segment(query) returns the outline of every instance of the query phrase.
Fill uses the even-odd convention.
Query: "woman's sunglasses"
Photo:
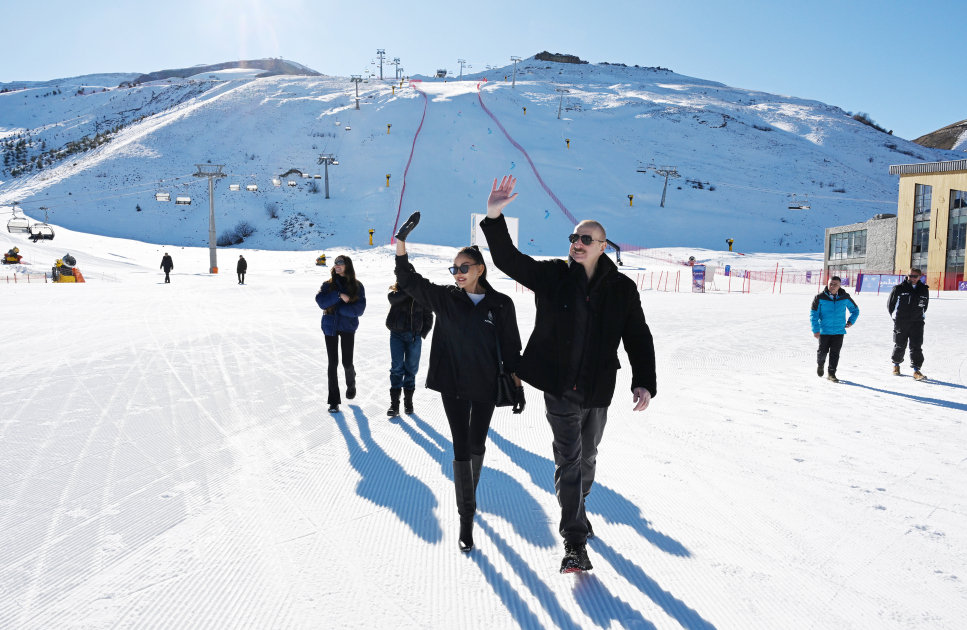
[[[338,260],[334,261],[334,266],[345,266],[345,261],[340,259],[341,260]]]
[[[605,242],[607,241],[593,239],[592,236],[585,234],[581,235],[573,233],[568,236],[569,243],[576,243],[579,238],[585,246],[590,246],[594,242]]]
[[[458,266],[452,266],[448,268],[449,272],[453,275],[456,275],[459,271],[459,273],[464,274],[468,273],[470,267],[481,264],[481,263],[466,264]]]

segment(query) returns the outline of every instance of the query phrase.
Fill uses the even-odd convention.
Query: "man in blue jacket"
[[[817,371],[818,376],[823,377],[827,355],[829,355],[829,366],[827,374],[829,380],[838,383],[836,373],[841,349],[846,330],[855,323],[859,315],[859,308],[848,293],[841,286],[841,279],[837,276],[832,276],[826,289],[814,298],[810,313],[812,331],[819,344],[817,355],[818,366]],[[850,313],[849,319],[843,323],[847,308]]]

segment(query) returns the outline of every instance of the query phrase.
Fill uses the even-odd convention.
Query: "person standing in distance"
[[[170,255],[166,252],[165,252],[162,259],[160,268],[164,271],[165,275],[164,283],[170,283],[170,279],[169,275],[173,268],[173,261]]]
[[[237,263],[238,284],[244,284],[244,280],[247,269],[247,262],[241,254]]]
[[[445,286],[432,283],[416,272],[406,253],[405,240],[420,220],[420,213],[416,211],[396,233],[396,274],[398,287],[436,314],[436,330],[432,339],[426,387],[441,393],[444,411],[450,427],[454,456],[452,464],[458,515],[460,520],[459,549],[467,553],[474,548],[472,533],[476,506],[475,493],[482,470],[489,427],[497,399],[497,376],[502,363],[504,372],[513,375],[517,392],[513,413],[522,413],[525,405],[523,387],[515,374],[520,358],[521,344],[514,302],[510,297],[495,290],[487,280],[487,267],[480,251],[474,246],[461,248],[449,269],[456,285]]]
[[[894,347],[892,355],[893,366],[893,375],[900,376],[900,364],[903,360],[908,342],[910,349],[911,366],[914,370],[913,376],[916,381],[927,380],[926,376],[920,371],[924,360],[922,349],[925,323],[925,315],[929,302],[929,288],[925,283],[920,281],[923,274],[919,268],[913,268],[905,280],[892,289],[888,299],[888,311],[894,319]]]
[[[535,293],[537,304],[535,326],[525,350],[517,374],[524,381],[544,392],[547,419],[553,432],[556,494],[562,511],[559,529],[565,548],[560,573],[584,572],[593,568],[587,554],[586,540],[594,535],[585,510],[585,502],[594,482],[597,450],[603,434],[620,364],[617,353],[618,345],[623,342],[632,369],[631,388],[635,411],[644,411],[657,392],[654,342],[644,316],[636,283],[617,271],[617,267],[605,254],[606,232],[596,221],[581,221],[570,236],[569,260],[537,261],[515,249],[501,211],[516,198],[514,178],[507,176],[494,184],[488,200],[487,217],[481,223],[496,267]]]
[[[419,367],[423,339],[427,337],[433,325],[433,313],[400,289],[398,283],[394,283],[389,289],[388,300],[391,306],[386,320],[386,325],[390,332],[391,367],[390,372],[391,387],[390,392],[391,402],[386,416],[394,417],[399,415],[400,394],[404,396],[404,409],[406,414],[414,414],[413,397],[415,386],[415,377]]]
[[[857,321],[859,314],[859,307],[852,298],[841,286],[841,279],[837,276],[831,276],[827,288],[813,298],[810,314],[811,328],[815,338],[819,340],[817,359],[818,364],[817,373],[821,378],[824,374],[827,353],[829,357],[828,380],[838,383],[836,373],[846,329],[850,328]],[[848,308],[851,315],[844,325],[844,316]]]
[[[357,281],[351,259],[346,255],[336,257],[331,272],[331,278],[323,284],[315,299],[319,307],[324,310],[321,325],[325,338],[328,357],[328,401],[330,413],[338,413],[341,400],[338,379],[339,352],[341,348],[347,388],[346,398],[352,400],[356,394],[356,375],[353,362],[354,344],[354,336],[359,324],[359,317],[363,315],[366,306],[365,291],[362,283]]]

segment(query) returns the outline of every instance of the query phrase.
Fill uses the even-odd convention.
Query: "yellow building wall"
[[[913,230],[913,206],[915,194],[915,185],[920,184],[932,186],[931,224],[928,257],[928,278],[935,283],[939,273],[945,271],[950,200],[951,190],[967,191],[967,171],[955,171],[946,173],[905,174],[900,176],[897,215],[896,271],[906,274],[911,267],[911,253]]]

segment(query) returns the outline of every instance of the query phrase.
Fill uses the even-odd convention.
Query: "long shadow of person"
[[[687,630],[715,630],[715,626],[704,619],[694,610],[665,590],[639,567],[600,539],[596,538],[588,541],[589,545],[623,577],[648,597]]]
[[[586,504],[586,510],[601,515],[607,522],[628,525],[657,548],[667,553],[682,557],[690,557],[691,553],[683,544],[661,532],[654,530],[642,515],[640,508],[617,492],[596,481]],[[535,485],[550,493],[555,495],[554,480],[555,466],[553,460],[536,454],[518,446],[491,428],[490,433],[490,441],[507,455],[528,474]]]
[[[332,415],[345,440],[349,453],[349,463],[362,477],[356,488],[356,494],[379,506],[389,508],[402,521],[408,525],[416,535],[426,542],[435,543],[442,539],[442,530],[434,512],[438,503],[431,489],[418,479],[410,475],[372,439],[368,420],[358,405],[350,405],[360,433],[361,444],[350,431],[341,413]]]
[[[593,620],[596,625],[603,628],[612,628],[612,621],[617,621],[623,628],[637,630],[642,629],[657,630],[656,626],[651,622],[645,619],[640,612],[631,607],[628,603],[611,594],[601,581],[595,575],[588,573],[578,575],[573,591],[575,600],[586,615]]]
[[[530,544],[544,548],[554,547],[556,542],[551,530],[550,520],[540,505],[516,479],[501,471],[485,466],[480,476],[480,481],[477,491],[477,506],[479,511],[497,515],[510,523],[515,532]],[[452,442],[415,414],[410,414],[410,418],[418,429],[427,435],[429,439],[412,427],[401,417],[395,419],[401,428],[413,442],[422,448],[440,464],[443,475],[452,481],[453,477],[452,465],[453,453]]]
[[[967,411],[967,405],[944,400],[908,394],[887,390],[877,388],[846,380],[841,379],[841,383],[847,385],[869,390],[876,392],[900,397],[908,399],[912,401],[962,411]]]

